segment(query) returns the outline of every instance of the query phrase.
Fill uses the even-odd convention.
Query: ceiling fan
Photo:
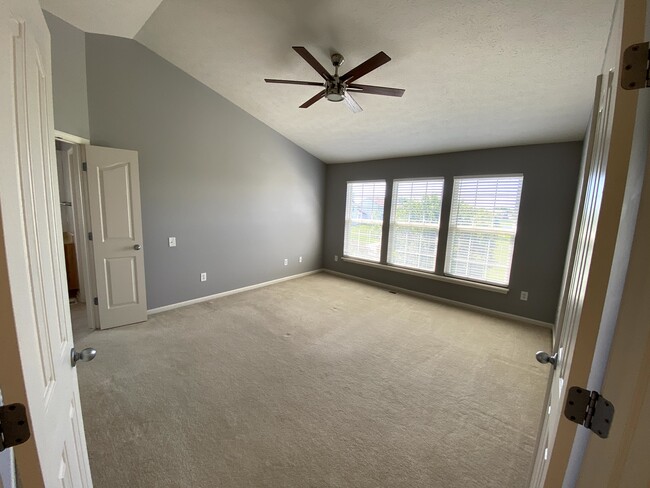
[[[331,59],[334,69],[334,75],[330,74],[314,57],[305,47],[299,46],[292,47],[306,62],[312,66],[325,81],[319,82],[302,81],[292,80],[264,79],[268,83],[291,84],[296,85],[319,86],[324,87],[321,91],[301,105],[300,108],[308,108],[322,98],[335,102],[344,102],[352,112],[357,113],[363,110],[350,93],[364,93],[388,96],[401,97],[406,90],[401,89],[358,84],[354,82],[392,59],[382,51],[341,76],[338,72],[339,68],[344,62],[344,57],[338,53],[332,54]]]

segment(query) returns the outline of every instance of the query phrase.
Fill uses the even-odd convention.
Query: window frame
[[[392,184],[389,211],[388,229],[387,250],[385,262],[386,266],[416,271],[420,273],[436,274],[436,270],[438,266],[439,262],[438,256],[440,247],[440,236],[443,218],[443,204],[445,193],[445,187],[446,179],[443,175],[433,177],[397,178],[392,180]],[[400,224],[395,222],[396,204],[395,206],[396,190],[396,186],[401,182],[417,182],[420,181],[440,181],[442,186],[440,196],[440,210],[437,224],[432,224],[423,222],[405,223]],[[433,270],[400,264],[391,262],[391,253],[394,243],[394,234],[393,229],[400,226],[406,227],[410,226],[414,227],[435,229],[437,233],[436,240],[436,246],[434,256]]]
[[[385,221],[388,183],[387,179],[370,179],[368,180],[348,180],[346,183],[346,191],[344,225],[344,229],[343,250],[342,257],[375,264],[380,264],[382,261],[382,253],[384,242],[384,227]],[[349,208],[348,201],[350,184],[366,184],[369,183],[384,183],[384,190],[382,210],[382,217],[381,221],[362,219],[355,219],[349,218],[348,213]],[[365,257],[354,256],[346,253],[346,239],[348,235],[348,224],[355,221],[358,223],[371,223],[375,224],[379,221],[380,227],[379,252],[378,258],[376,261]]]
[[[426,176],[416,177],[351,180],[346,181],[346,192],[343,252],[341,256],[342,261],[410,275],[433,280],[469,287],[501,294],[507,294],[509,290],[515,253],[525,177],[524,173],[506,173],[498,174]],[[450,250],[452,204],[454,199],[454,184],[456,179],[471,178],[507,178],[518,177],[522,178],[517,209],[516,227],[513,233],[513,250],[510,259],[510,266],[507,284],[478,280],[468,277],[457,276],[447,272],[447,263],[449,258]],[[430,271],[403,265],[389,263],[389,251],[393,210],[395,182],[416,180],[442,180],[443,184],[439,224],[437,225],[438,237],[434,270]],[[348,222],[347,213],[348,209],[347,198],[347,191],[349,183],[376,183],[381,182],[385,183],[383,217],[381,228],[380,251],[378,261],[371,260],[345,254],[345,239]],[[451,188],[448,186],[451,178]]]
[[[506,174],[468,175],[456,175],[452,177],[452,193],[447,223],[447,238],[446,247],[443,265],[443,276],[459,280],[499,287],[508,288],[510,284],[514,257],[521,205],[521,198],[523,194],[524,184],[524,173],[508,173]],[[519,193],[519,199],[517,203],[517,216],[514,230],[510,229],[497,229],[490,227],[474,227],[471,229],[482,229],[486,234],[491,233],[495,235],[499,234],[512,236],[512,251],[508,268],[508,279],[506,283],[502,283],[486,280],[480,280],[472,277],[462,276],[448,272],[448,268],[451,264],[451,256],[452,248],[451,244],[452,234],[452,228],[458,228],[452,225],[452,217],[454,209],[454,198],[456,195],[456,180],[467,179],[487,179],[490,178],[521,178],[521,183]]]

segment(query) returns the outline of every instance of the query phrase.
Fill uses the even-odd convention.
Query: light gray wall
[[[555,319],[577,185],[582,143],[570,143],[524,146],[418,157],[393,159],[327,166],[327,186],[324,253],[323,262],[325,268],[340,272],[486,308],[552,323]],[[445,176],[445,191],[442,208],[450,204],[454,176],[519,173],[524,175],[516,242],[512,265],[510,292],[505,295],[492,292],[342,261],[334,262],[334,255],[342,256],[343,249],[346,189],[347,181],[370,179],[386,179],[388,186],[392,186],[391,180],[396,178]],[[520,291],[529,291],[529,299],[525,302],[519,299]],[[444,218],[440,245],[445,245]]]
[[[51,33],[52,67],[54,118],[55,129],[89,139],[90,132],[89,127],[86,70],[85,33],[48,12],[44,11],[45,18]]]
[[[148,307],[153,308],[234,289],[320,268],[324,201],[325,164],[185,73],[135,41],[116,37],[88,34],[86,38],[88,94],[92,144],[135,150],[139,152],[141,192]],[[177,237],[177,248],[168,248],[168,236]],[[208,272],[208,282],[200,283],[200,272]],[[287,257],[290,265],[282,264]]]

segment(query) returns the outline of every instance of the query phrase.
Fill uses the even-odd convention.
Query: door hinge
[[[94,297],[93,301],[94,305],[99,305],[98,297]]]
[[[92,232],[88,232],[88,240],[92,241],[93,239],[93,234]]]
[[[647,87],[650,87],[650,53],[650,42],[643,42],[645,43],[634,44],[625,49],[623,56],[621,74],[621,88],[628,90],[635,90]]]
[[[87,162],[82,162],[82,171],[87,171]]]
[[[582,425],[595,433],[602,438],[607,438],[613,420],[614,412],[614,407],[612,403],[607,400],[596,391],[591,391],[578,387],[571,387],[567,394],[567,399],[564,411],[564,415],[571,421]]]
[[[25,406],[16,402],[15,404],[0,406],[0,453],[6,449],[23,443],[27,441],[31,435]]]

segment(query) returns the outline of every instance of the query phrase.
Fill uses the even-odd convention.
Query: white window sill
[[[341,260],[352,263],[376,268],[415,276],[454,284],[464,286],[475,288],[501,294],[507,294],[509,289],[504,287],[455,278],[446,276],[442,276],[434,274],[391,265],[382,264],[343,256]]]

